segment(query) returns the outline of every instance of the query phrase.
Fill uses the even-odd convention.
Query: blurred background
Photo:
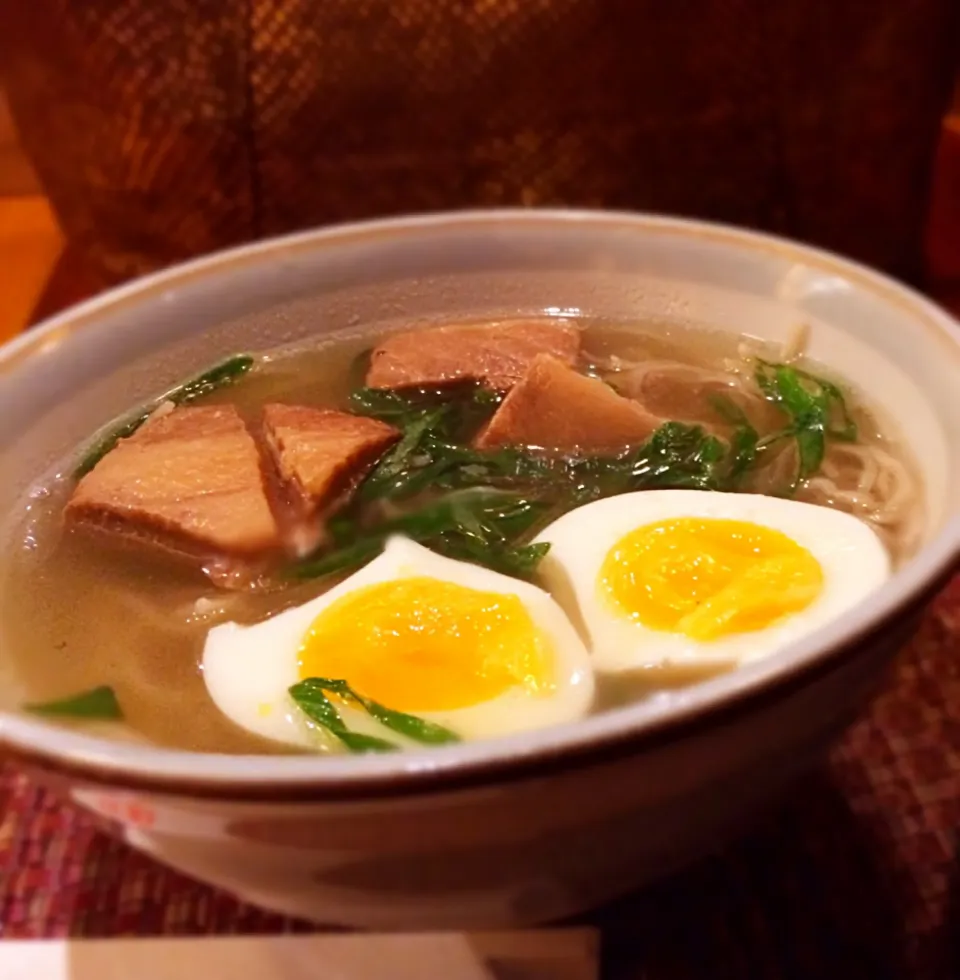
[[[0,341],[8,339],[28,323],[62,249],[62,237],[55,218],[19,141],[5,96],[0,88],[0,271]]]
[[[950,78],[960,50],[953,0],[757,4],[749,2],[672,7],[573,0],[394,6],[373,0],[356,5],[310,0],[255,0],[249,22],[231,2],[210,8],[221,19],[213,28],[189,5],[182,21],[159,19],[137,0],[95,5],[0,0],[0,70],[0,338],[115,283],[191,255],[300,226],[407,211],[508,204],[598,206],[688,214],[766,229],[835,249],[906,279],[960,310],[960,87],[945,115]]]

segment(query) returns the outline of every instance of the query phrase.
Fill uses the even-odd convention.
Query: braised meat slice
[[[257,555],[278,545],[279,531],[267,498],[258,450],[240,415],[232,405],[181,407],[149,420],[129,438],[123,440],[80,480],[65,510],[68,520],[93,524],[108,529],[127,532],[190,554],[241,557]]]
[[[393,334],[385,338],[374,351],[366,380],[368,386],[378,388],[427,387],[468,380],[483,383],[494,389],[507,390],[519,381],[537,355],[547,353],[563,364],[574,364],[579,353],[580,331],[573,325],[542,320],[520,320],[488,325],[459,325],[429,328]]]
[[[522,379],[509,393],[476,441],[477,448],[485,449],[508,445],[517,445],[557,451],[597,453],[614,452],[642,443],[661,422],[634,402],[619,395],[603,382],[580,374],[551,356],[541,355],[535,359]]]
[[[396,429],[380,421],[336,411],[295,405],[271,404],[264,407],[263,426],[265,441],[271,452],[281,478],[302,514],[312,514],[332,503],[341,494],[356,484],[382,454],[401,435]]]

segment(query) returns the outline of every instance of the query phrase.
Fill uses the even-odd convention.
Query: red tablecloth
[[[738,843],[686,872],[590,918],[603,926],[607,976],[635,980],[810,978],[960,980],[960,603],[959,578],[930,608],[918,637],[902,657],[885,692],[836,749],[828,763],[799,786],[787,805]],[[94,830],[82,812],[56,801],[8,765],[0,777],[0,935],[5,938],[308,931],[309,925],[262,912],[165,869]]]

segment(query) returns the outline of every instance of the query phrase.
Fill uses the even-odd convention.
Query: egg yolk
[[[810,605],[820,593],[824,582],[821,566],[810,552],[779,531],[748,522],[722,519],[678,518],[641,526],[621,538],[607,554],[598,577],[601,593],[616,612],[650,629],[682,634],[699,641],[708,641],[735,633],[757,631]]]
[[[322,611],[312,623],[299,652],[299,678],[346,679],[357,692],[394,709],[411,712],[455,710],[485,702],[519,686],[533,693],[547,693],[553,686],[553,653],[518,596],[482,591],[427,577],[408,577],[366,586],[339,598]]]

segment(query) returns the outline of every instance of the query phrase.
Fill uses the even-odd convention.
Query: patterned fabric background
[[[474,205],[582,205],[678,212],[775,230],[832,247],[910,278],[919,275],[921,233],[931,156],[959,48],[957,0],[418,0],[0,0],[0,65],[22,136],[70,239],[83,247],[105,278],[113,280],[234,242],[310,225],[383,214]]]
[[[903,655],[885,693],[836,749],[829,763],[802,783],[784,806],[738,843],[673,878],[589,918],[603,927],[607,976],[616,980],[902,980],[956,980],[960,975],[960,608],[960,578],[930,608],[918,637]],[[6,938],[309,931],[309,925],[262,912],[165,869],[94,830],[85,815],[57,802],[8,766],[0,781],[0,933]]]

